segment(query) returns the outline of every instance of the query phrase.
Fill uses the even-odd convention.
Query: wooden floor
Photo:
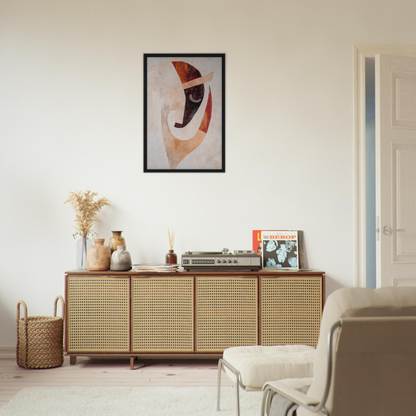
[[[157,359],[135,360],[135,370],[130,370],[129,358],[96,358],[78,357],[76,365],[70,365],[67,356],[63,365],[54,369],[28,370],[17,366],[14,357],[0,358],[0,408],[13,398],[15,394],[23,388],[40,386],[45,387],[102,386],[217,386],[217,359]],[[222,385],[233,385],[232,381],[223,372],[222,379]]]

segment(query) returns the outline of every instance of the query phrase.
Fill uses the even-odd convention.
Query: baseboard
[[[0,346],[0,359],[14,359],[16,356],[16,347],[14,346]]]

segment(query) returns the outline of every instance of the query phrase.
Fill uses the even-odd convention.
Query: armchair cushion
[[[312,376],[314,358],[316,349],[314,347],[303,345],[287,345],[285,346],[248,346],[232,347],[224,350],[223,358],[234,367],[240,371],[243,384],[248,388],[257,389],[261,389],[265,382],[292,377],[296,378]],[[227,368],[226,371],[230,378],[234,377]]]

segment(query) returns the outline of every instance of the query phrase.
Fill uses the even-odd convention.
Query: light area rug
[[[15,395],[12,400],[0,409],[0,416],[111,416],[115,415],[130,416],[186,416],[190,415],[207,416],[236,416],[236,395],[234,387],[226,386],[221,389],[221,412],[216,412],[216,387],[93,387],[47,388],[43,387],[25,388]],[[260,416],[262,393],[258,391],[248,392],[240,389],[240,416]]]

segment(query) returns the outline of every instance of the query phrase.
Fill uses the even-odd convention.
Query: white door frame
[[[353,50],[354,54],[354,211],[355,220],[354,225],[355,255],[355,286],[360,287],[366,287],[366,174],[365,170],[366,166],[365,137],[365,115],[366,111],[365,102],[365,58],[373,57],[377,54],[397,55],[413,57],[416,57],[416,45],[355,45]]]

